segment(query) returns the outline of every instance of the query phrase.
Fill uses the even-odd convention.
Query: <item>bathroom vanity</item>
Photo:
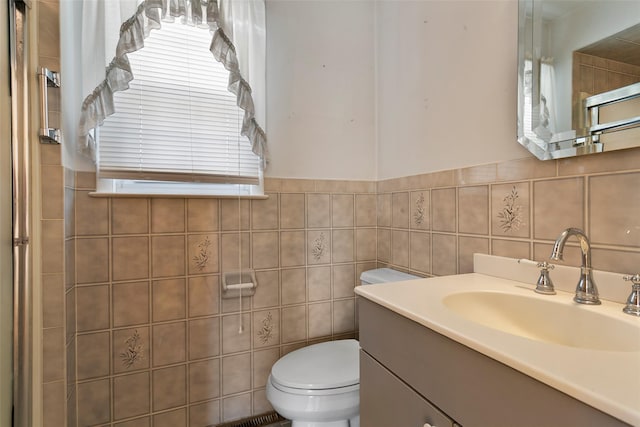
[[[497,294],[512,293],[518,297],[545,300],[524,283],[474,273],[469,274],[363,287],[357,287],[360,336],[360,407],[361,425],[368,427],[411,426],[492,426],[627,426],[640,424],[640,392],[636,387],[639,379],[640,349],[634,346],[607,351],[602,348],[616,343],[593,341],[593,347],[589,341],[562,345],[536,338],[519,336],[472,322],[452,312],[442,302],[443,297],[476,289]],[[640,320],[620,313],[621,326],[640,333]],[[618,305],[605,303],[600,308],[609,315],[617,316]],[[569,294],[550,297],[566,298],[569,311],[574,309]]]

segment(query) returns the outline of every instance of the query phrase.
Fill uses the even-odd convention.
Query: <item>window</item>
[[[213,56],[209,49],[211,35],[208,29],[177,23],[162,22],[162,29],[154,30],[145,39],[145,47],[128,55],[134,77],[129,89],[114,93],[115,114],[105,119],[104,125],[98,128],[99,149],[97,159],[99,183],[99,191],[131,193],[216,194],[261,194],[261,159],[253,153],[248,139],[240,134],[244,113],[236,104],[236,96],[227,89],[229,73]]]

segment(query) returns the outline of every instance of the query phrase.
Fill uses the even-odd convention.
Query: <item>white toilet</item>
[[[292,427],[359,427],[359,342],[353,339],[348,339],[315,344],[294,351],[285,355],[274,364],[267,382],[266,395],[273,408],[282,416],[292,421]],[[362,272],[361,281],[362,285],[415,279],[419,277],[386,268]]]

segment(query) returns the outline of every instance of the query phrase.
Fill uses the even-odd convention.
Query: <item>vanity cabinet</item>
[[[466,427],[489,427],[512,426],[522,427],[557,426],[629,426],[627,424],[480,353],[450,339],[361,296],[358,301],[361,355],[360,401],[361,425],[365,427],[422,427],[427,423],[438,427],[460,425]]]
[[[454,427],[454,422],[365,352],[361,350],[360,355],[360,370],[361,374],[360,391],[360,401],[361,425],[369,427],[388,427],[393,426],[422,427],[427,423],[434,427]]]

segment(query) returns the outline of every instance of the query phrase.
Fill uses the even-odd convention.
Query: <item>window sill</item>
[[[193,199],[197,198],[216,199],[235,199],[258,200],[268,199],[269,195],[216,195],[194,194],[153,194],[133,193],[101,192],[90,192],[88,196],[99,198],[186,198]]]

